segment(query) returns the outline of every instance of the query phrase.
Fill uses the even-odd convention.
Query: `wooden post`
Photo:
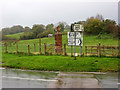
[[[28,55],[30,55],[30,45],[28,45]]]
[[[34,52],[36,52],[36,44],[34,44]]]
[[[92,53],[92,49],[93,47],[91,45],[91,55]]]
[[[81,47],[81,58],[82,56],[82,45]]]
[[[85,53],[87,57],[87,46],[85,46]]]
[[[73,46],[71,46],[71,57],[73,57]]]
[[[64,55],[66,56],[67,55],[66,52],[66,44],[64,44]]]
[[[103,55],[105,55],[105,52],[104,48],[105,48],[103,44]]]
[[[46,56],[46,48],[47,50],[46,45],[44,42],[44,46],[45,54]]]
[[[114,52],[113,48],[115,47],[111,47],[112,49],[112,54],[114,57]]]
[[[98,57],[102,56],[101,55],[100,50],[100,43],[99,41],[98,52]]]
[[[18,44],[16,42],[16,53],[18,53]]]
[[[5,45],[5,53],[8,53],[7,49],[7,45]]]
[[[41,54],[41,38],[39,38],[39,51]]]

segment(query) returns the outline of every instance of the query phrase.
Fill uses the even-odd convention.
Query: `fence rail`
[[[5,53],[9,53],[7,52],[12,53],[10,52],[17,53],[28,53],[29,56],[31,53],[36,54],[41,54],[45,53],[45,55],[49,53],[56,54],[58,53],[56,52],[55,51],[55,44],[45,44],[47,43],[43,44],[41,42],[41,37],[36,44],[35,42],[32,43],[25,43],[23,44],[19,43],[19,40],[10,40],[12,41],[8,40],[2,41],[3,50]],[[86,45],[84,50],[83,48],[84,52],[83,50],[84,53],[82,54],[87,56],[90,55],[96,55],[100,57],[101,55],[108,56],[106,55],[113,56],[120,56],[119,50],[120,52],[120,46],[113,46],[115,45],[110,46],[104,45],[100,45],[100,42],[99,45],[87,46]],[[63,44],[62,51],[63,49],[62,54],[65,55],[70,55],[70,53],[72,57],[73,55],[74,48],[71,45],[71,48],[67,46],[67,47],[66,49],[66,44]],[[77,49],[80,54],[80,50],[78,46],[77,48],[79,49]]]
[[[119,56],[120,54],[119,55],[120,46],[107,46],[103,45],[101,46],[99,42],[99,45],[93,46],[85,46],[85,52],[86,56],[89,55],[96,55],[100,57],[101,55],[108,56],[108,55],[111,56]]]

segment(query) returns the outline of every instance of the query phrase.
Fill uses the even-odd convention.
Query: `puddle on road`
[[[23,70],[7,69],[3,69],[2,72],[2,78],[3,76],[2,81],[2,87],[5,88],[43,88],[47,87],[50,83],[56,81],[55,79],[57,75],[57,73],[55,72],[43,72],[28,70]]]
[[[22,70],[2,69],[2,77],[3,75],[2,82],[3,88],[102,88],[118,88],[118,73],[103,73],[95,72],[97,73],[91,72],[86,73],[82,72],[50,72],[44,72],[28,70]]]
[[[58,77],[58,82],[54,82],[48,87],[62,88],[101,88],[101,86],[97,79],[95,78],[93,74],[89,74],[79,73],[65,73],[61,72],[63,73],[58,74],[57,79]]]
[[[118,75],[120,74],[116,73],[107,73],[105,74],[99,74],[95,75],[95,78],[100,82],[102,87],[105,88],[118,88]]]

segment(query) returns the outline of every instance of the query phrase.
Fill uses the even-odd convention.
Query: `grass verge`
[[[2,55],[2,59],[1,63],[2,62],[1,66],[6,67],[14,68],[25,69],[35,70],[48,71],[58,71],[77,72],[81,71],[88,72],[114,72],[118,71],[118,62],[119,58],[103,57],[102,58],[96,57],[77,57],[77,60],[74,60],[74,57],[66,56],[54,56],[56,55],[50,56],[46,56],[42,55],[38,56],[25,56],[10,54],[4,54]]]

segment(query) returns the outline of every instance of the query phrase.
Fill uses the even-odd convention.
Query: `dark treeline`
[[[56,27],[59,25],[61,29],[61,33],[62,32],[65,30],[63,29],[70,30],[70,26],[65,22],[59,22],[55,25],[53,24],[49,24],[45,26],[46,25],[40,24],[36,24],[32,26],[34,27],[31,28],[27,26],[24,28],[21,26],[20,25],[14,26],[10,28],[3,28],[2,31],[2,39],[4,40],[8,39],[12,40],[10,39],[14,39],[16,38],[12,38],[5,36],[9,34],[21,33],[19,32],[24,32],[20,37],[21,40],[32,39],[46,37],[49,35],[47,34],[53,34],[53,37],[56,31]]]
[[[59,25],[61,29],[61,32],[63,32],[65,28],[66,30],[71,28],[70,27],[70,26],[64,22],[60,22],[58,23],[56,25],[52,24],[49,24],[45,26],[46,25],[41,24],[37,24],[33,25],[32,29],[28,28],[30,27],[25,27],[24,32],[24,34],[20,36],[21,41],[22,40],[27,39],[32,39],[39,38],[48,37],[48,34],[53,34],[53,37],[56,31],[56,27]]]
[[[10,28],[3,28],[2,31],[2,35],[3,39],[11,39],[5,36],[5,35],[17,33],[22,32],[23,32],[25,33],[21,35],[20,38],[21,40],[32,39],[46,37],[49,35],[47,34],[53,34],[53,37],[56,31],[56,27],[59,25],[61,29],[61,31],[64,35],[64,32],[66,35],[66,32],[70,31],[70,26],[65,22],[58,22],[58,23],[54,25],[55,24],[49,24],[45,26],[46,25],[40,24],[36,24],[31,27],[33,28],[31,28],[27,26],[24,28],[21,26],[20,25],[14,26]],[[98,14],[99,15],[94,16],[96,17],[93,16],[89,18],[85,21],[79,21],[75,23],[83,24],[84,26],[84,31],[86,34],[97,35],[98,35],[98,38],[100,39],[104,36],[102,35],[106,36],[110,34],[112,35],[112,38],[115,38],[119,36],[120,32],[120,26],[116,24],[117,23],[113,20],[108,19],[104,19],[103,16]]]
[[[3,36],[4,35],[13,34],[17,33],[24,32],[24,28],[20,25],[18,25],[8,28],[3,28],[2,31]]]

